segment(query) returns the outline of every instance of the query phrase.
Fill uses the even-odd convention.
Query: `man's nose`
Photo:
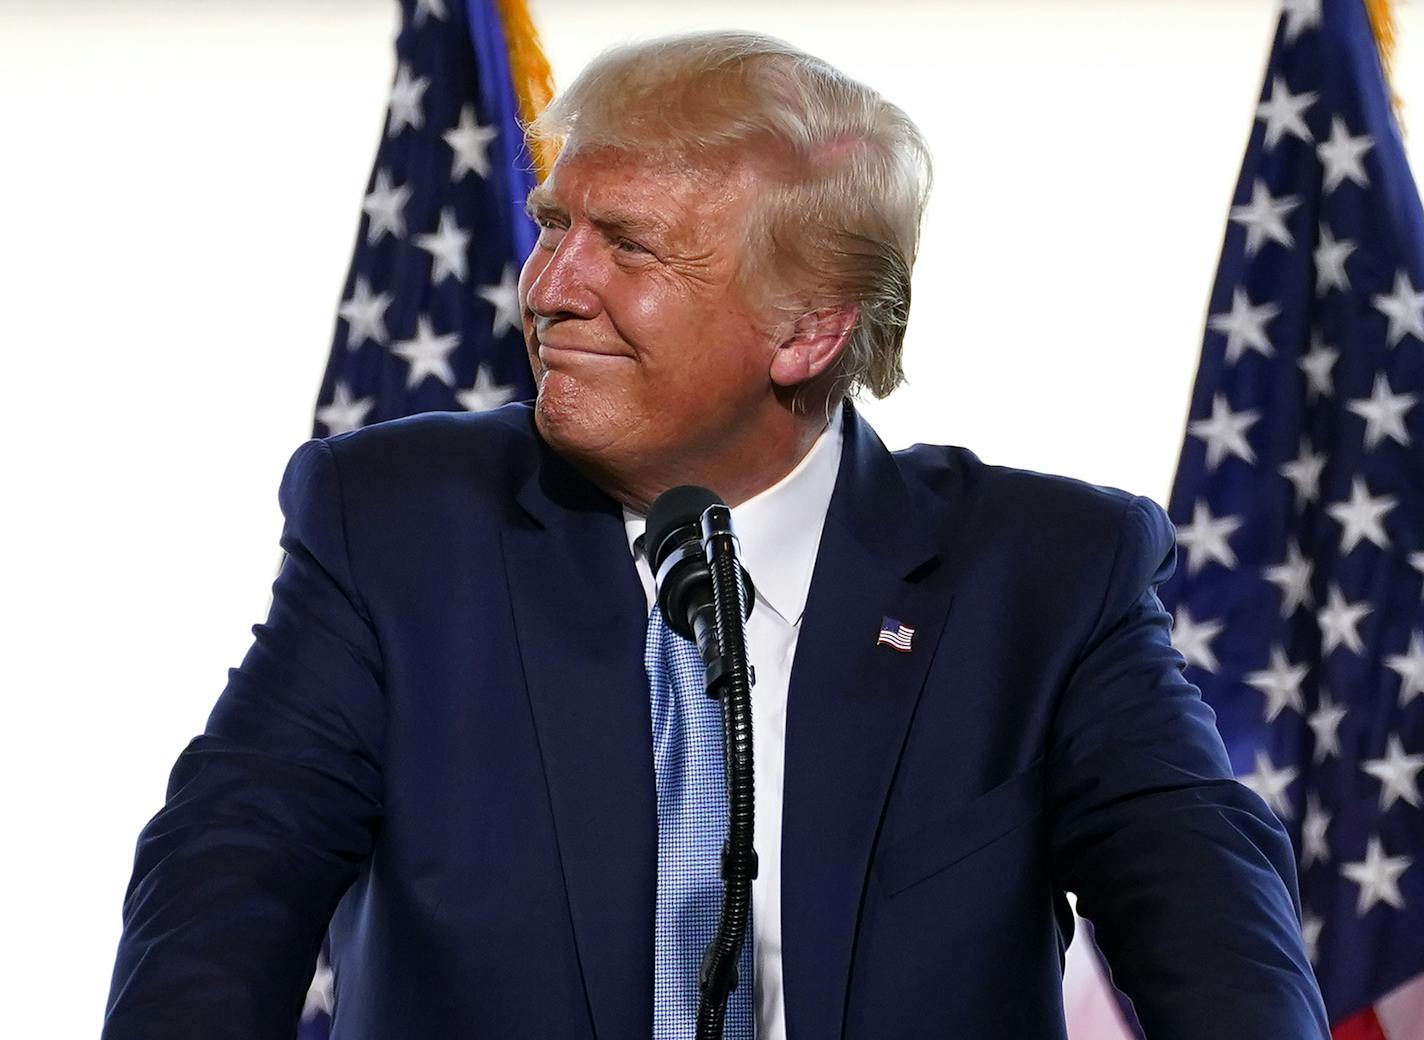
[[[597,313],[599,307],[597,290],[598,276],[594,254],[586,235],[570,230],[565,232],[553,251],[545,254],[546,259],[529,286],[526,299],[530,310],[540,317],[573,316],[587,318]]]

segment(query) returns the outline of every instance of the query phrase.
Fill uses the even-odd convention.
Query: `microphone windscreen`
[[[698,525],[703,512],[710,506],[725,503],[716,493],[707,488],[694,485],[681,485],[665,491],[651,504],[647,516],[644,545],[655,574],[663,561],[676,546],[677,541],[671,538],[676,531],[689,525]]]

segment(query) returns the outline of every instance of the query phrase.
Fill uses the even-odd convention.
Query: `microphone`
[[[740,572],[745,595],[742,619],[749,615],[755,603],[755,590],[749,574],[740,561],[740,546],[732,529],[730,511],[717,493],[697,485],[682,485],[667,490],[652,503],[647,516],[644,542],[655,578],[657,601],[671,630],[696,644],[704,661],[710,668],[718,657],[711,556],[728,555]]]
[[[754,588],[743,564],[729,509],[719,496],[705,487],[684,485],[665,491],[649,508],[644,541],[656,578],[659,605],[670,630],[696,642],[705,667],[705,691],[721,703],[728,800],[728,829],[721,853],[720,872],[723,882],[723,902],[716,935],[707,946],[698,973],[699,996],[695,1036],[700,1040],[721,1040],[727,1000],[740,981],[736,962],[749,930],[752,883],[759,871],[754,844],[754,786],[751,691],[755,678],[747,652],[744,623],[754,603]]]

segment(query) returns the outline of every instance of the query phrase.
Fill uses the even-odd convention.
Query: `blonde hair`
[[[742,31],[720,31],[669,37],[615,47],[594,59],[528,128],[535,141],[557,148],[609,147],[655,156],[669,154],[708,164],[729,156],[748,157],[773,171],[774,188],[756,201],[741,282],[750,295],[764,297],[789,317],[832,305],[855,304],[860,310],[846,348],[824,382],[832,398],[864,388],[883,398],[903,381],[902,350],[910,303],[911,273],[932,177],[930,151],[919,129],[901,109],[826,62],[773,37]]]

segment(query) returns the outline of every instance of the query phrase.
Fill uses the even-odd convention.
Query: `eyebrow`
[[[590,210],[588,214],[589,221],[605,232],[616,235],[621,234],[666,236],[671,232],[666,222],[655,217],[639,217],[611,210],[606,211]],[[567,211],[556,199],[554,193],[542,184],[532,188],[527,197],[525,208],[530,218],[549,217],[567,217]]]
[[[562,207],[557,204],[552,191],[540,183],[531,189],[526,198],[525,211],[532,219],[542,215],[563,214]]]

